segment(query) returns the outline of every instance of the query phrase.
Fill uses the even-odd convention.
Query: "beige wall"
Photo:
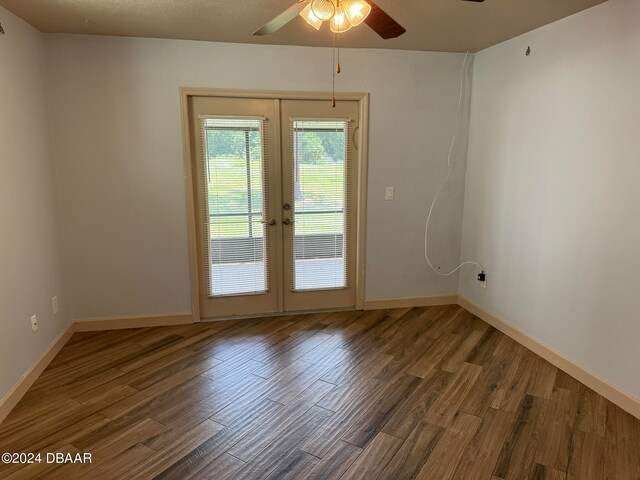
[[[67,303],[64,295],[58,233],[57,196],[54,183],[55,172],[51,156],[50,125],[45,79],[44,40],[40,33],[0,7],[0,20],[6,33],[0,36],[0,400],[68,324]],[[61,310],[55,317],[52,312],[51,297],[58,295]],[[34,314],[38,316],[39,328],[37,333],[31,332],[30,317]]]
[[[640,398],[640,348],[640,183],[640,94],[640,3],[636,0],[614,0],[476,54],[475,64],[464,224],[463,257],[480,259],[488,270],[487,290],[480,289],[470,274],[461,276],[460,293],[632,394]],[[533,53],[527,58],[524,51],[530,45]]]
[[[68,258],[74,318],[190,312],[190,304],[181,131],[178,90],[180,86],[249,89],[324,91],[331,90],[331,49],[229,44],[150,39],[47,35],[47,45],[57,166],[60,186],[65,246]],[[429,271],[423,259],[424,221],[428,205],[446,171],[446,156],[455,121],[462,55],[374,50],[343,50],[342,59],[343,72],[337,80],[340,91],[371,92],[366,298],[373,299],[457,293],[457,278],[441,279]],[[458,262],[463,198],[464,161],[456,164],[454,186],[446,191],[434,220],[433,254],[446,266]],[[396,187],[396,201],[384,202],[384,186]]]

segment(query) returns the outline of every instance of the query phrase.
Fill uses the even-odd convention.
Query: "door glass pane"
[[[294,120],[292,124],[294,196],[293,208],[294,232],[293,246],[294,266],[293,291],[346,288],[346,280],[345,243],[347,226],[345,222],[345,203],[347,183],[346,172],[347,121],[307,120]]]
[[[206,223],[208,252],[208,297],[266,292],[268,287],[268,272],[266,262],[264,213],[266,209],[265,201],[263,145],[264,131],[263,121],[256,119],[243,119],[203,118],[204,151],[206,155],[204,178],[207,195],[205,207],[208,219]]]

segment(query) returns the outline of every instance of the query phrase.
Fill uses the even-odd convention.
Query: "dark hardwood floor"
[[[205,323],[194,325],[75,334],[0,427],[0,452],[39,452],[92,453],[92,464],[63,464],[0,465],[0,478],[47,479],[291,479],[506,479],[640,479],[640,421],[467,312],[455,306],[378,311],[331,313]]]

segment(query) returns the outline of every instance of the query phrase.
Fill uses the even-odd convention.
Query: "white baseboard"
[[[162,326],[181,325],[194,323],[192,313],[186,313],[184,314],[145,315],[130,317],[107,317],[91,319],[75,320],[75,331],[80,332],[111,330]]]
[[[483,320],[573,377],[634,416],[640,419],[640,399],[611,383],[602,377],[570,359],[517,327],[466,298],[454,296],[416,297],[365,301],[364,310],[457,304]],[[59,334],[40,357],[0,401],[0,424],[75,332],[97,331],[119,329],[190,324],[194,322],[192,314],[171,314],[130,317],[116,317],[80,320],[69,324],[65,330]]]
[[[403,308],[427,306],[454,305],[457,304],[458,295],[449,295],[445,296],[413,297],[382,299],[378,300],[365,300],[364,305],[364,310],[388,309],[395,308]]]
[[[499,330],[503,333],[587,386],[634,416],[640,419],[640,399],[630,393],[611,383],[596,373],[577,363],[534,337],[493,313],[488,311],[470,300],[460,296],[457,303],[462,307]]]
[[[72,321],[53,341],[36,361],[23,375],[20,379],[4,396],[0,401],[0,425],[17,404],[53,359],[69,340],[75,331],[75,326]]]

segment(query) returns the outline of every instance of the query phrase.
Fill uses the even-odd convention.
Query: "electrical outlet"
[[[36,332],[38,329],[37,317],[35,314],[31,316],[31,327],[33,332]]]
[[[486,288],[487,277],[485,272],[483,270],[479,275],[478,273],[477,279],[480,284],[480,285],[482,288]]]
[[[52,298],[52,306],[53,314],[56,315],[59,311],[59,307],[57,295]]]
[[[388,201],[394,200],[394,187],[386,187],[385,192],[385,200]]]

